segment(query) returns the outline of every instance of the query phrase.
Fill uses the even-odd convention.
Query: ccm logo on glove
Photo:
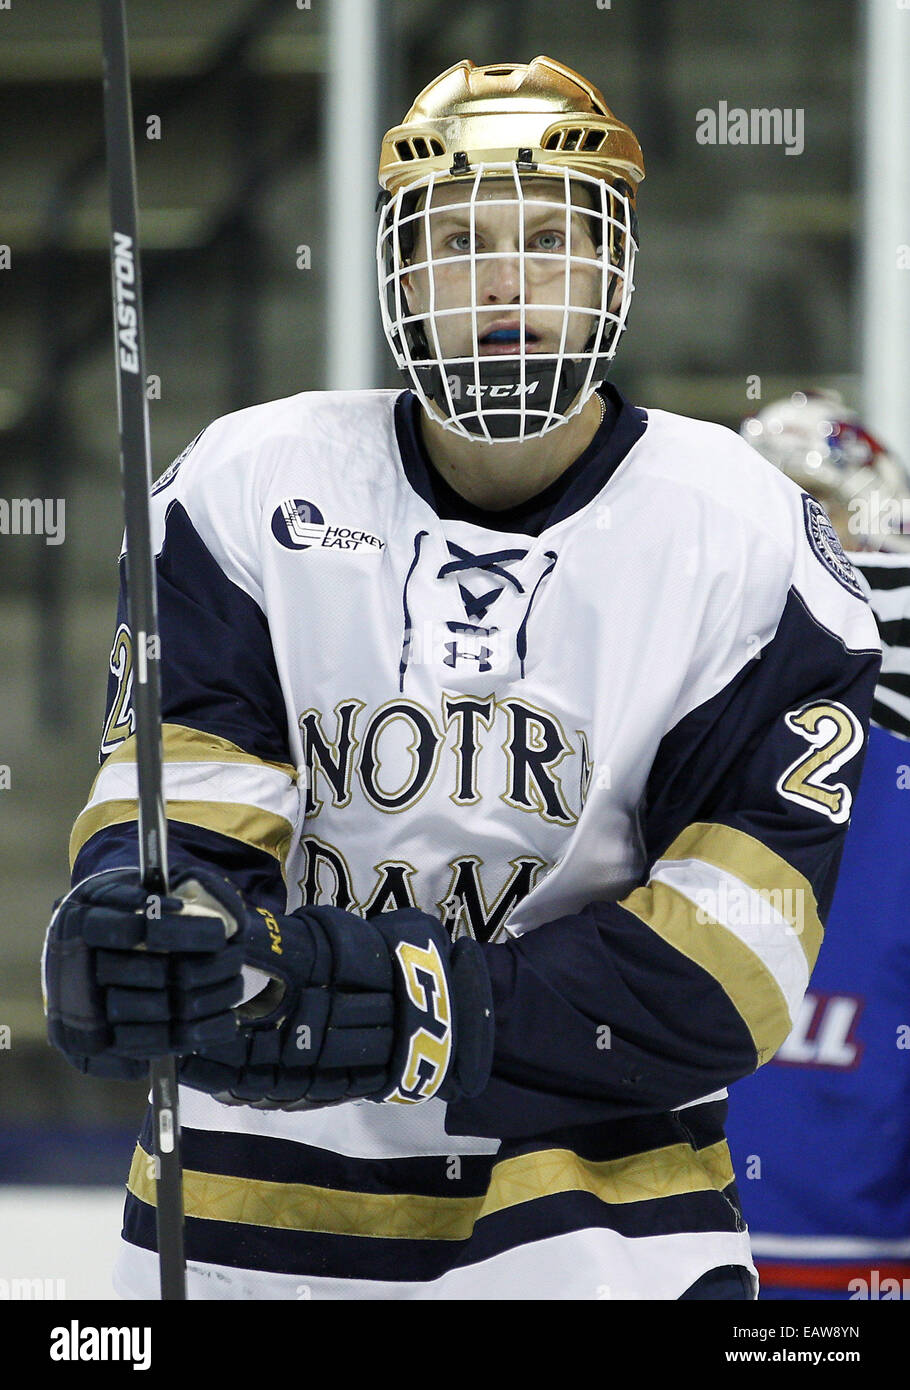
[[[404,942],[397,947],[395,954],[400,963],[408,997],[416,1009],[423,1015],[424,1023],[412,1034],[400,1085],[384,1099],[390,1102],[408,1104],[418,1103],[432,1097],[443,1083],[449,1067],[452,1049],[452,1012],[444,966],[435,944],[431,941],[426,949]]]
[[[267,909],[260,907],[255,910],[264,918],[271,942],[270,947],[271,951],[277,954],[282,954],[281,937],[280,929],[277,921],[273,914]]]

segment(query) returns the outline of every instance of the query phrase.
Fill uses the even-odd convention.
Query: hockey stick
[[[134,653],[132,697],[137,753],[139,861],[143,885],[151,896],[167,893],[167,831],[163,794],[160,678],[157,598],[148,501],[152,482],[144,362],[144,343],[133,131],[124,0],[101,0],[105,120],[112,235],[111,250],[115,349],[122,479],[125,520],[128,617]],[[157,1235],[162,1299],[186,1299],[182,1188],[176,1067],[173,1056],[152,1061],[150,1071],[155,1134]]]

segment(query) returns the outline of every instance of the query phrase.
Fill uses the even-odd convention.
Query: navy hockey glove
[[[148,1074],[148,1059],[167,1054],[184,1054],[203,1046],[225,1042],[237,1036],[237,1020],[231,1007],[242,999],[242,946],[227,941],[242,926],[247,912],[238,893],[226,879],[199,868],[175,873],[167,896],[159,898],[146,892],[134,867],[106,870],[83,881],[56,904],[45,942],[42,964],[49,1039],[80,1071],[99,1076],[138,1080]]]
[[[263,909],[248,915],[244,943],[244,961],[271,977],[262,992],[237,1010],[242,1026],[235,1040],[223,1047],[206,1047],[179,1064],[180,1081],[215,1095],[221,1102],[299,1110],[359,1098],[396,1103],[416,1103],[438,1096],[446,1101],[478,1094],[487,1083],[492,1063],[493,1019],[491,988],[481,946],[468,937],[453,943],[439,920],[416,909],[403,909],[363,919],[334,907],[302,907],[280,918]]]

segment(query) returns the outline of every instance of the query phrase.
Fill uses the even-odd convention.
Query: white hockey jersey
[[[172,862],[203,862],[229,873],[251,902],[288,912],[301,903],[332,903],[360,916],[413,904],[487,943],[498,1031],[492,1080],[477,1100],[394,1108],[361,1101],[310,1112],[253,1111],[181,1088],[190,1297],[235,1298],[675,1298],[712,1267],[752,1264],[723,1130],[725,1086],[769,1058],[791,1030],[818,950],[862,757],[880,650],[874,619],[823,510],[727,429],[623,403],[609,439],[596,438],[580,485],[536,536],[439,516],[414,437],[414,398],[404,392],[309,393],[232,414],[210,425],[156,484],[152,505],[161,616],[165,775]],[[121,595],[98,777],[73,833],[74,880],[118,863],[135,863],[135,750],[130,703],[133,653]],[[117,1289],[130,1297],[158,1296],[148,1120],[132,1168]]]

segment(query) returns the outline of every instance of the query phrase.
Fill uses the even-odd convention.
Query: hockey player
[[[765,1298],[906,1299],[910,1294],[910,1122],[910,944],[907,932],[910,874],[910,500],[906,472],[835,393],[801,392],[774,402],[743,423],[742,435],[783,472],[824,504],[850,554],[879,625],[884,657],[872,715],[867,757],[826,930],[825,946],[791,1033],[770,1066],[732,1088],[728,1132]]]
[[[628,313],[637,240],[635,202],[644,167],[636,138],[587,81],[548,58],[525,64],[456,65],[429,85],[382,145],[378,272],[384,327],[408,390],[306,393],[213,422],[156,484],[153,501],[158,573],[172,895],[151,914],[137,881],[131,639],[120,602],[98,776],[71,838],[74,888],[53,915],[44,956],[50,1037],[78,1067],[97,1075],[141,1076],[150,1055],[179,1053],[190,1296],[220,1298],[753,1298],[756,1277],[723,1131],[727,1085],[769,1059],[792,1029],[821,940],[860,764],[881,649],[868,603],[822,510],[729,430],[629,404],[605,379]],[[116,1288],[128,1297],[157,1296],[149,1122],[132,1163]]]

